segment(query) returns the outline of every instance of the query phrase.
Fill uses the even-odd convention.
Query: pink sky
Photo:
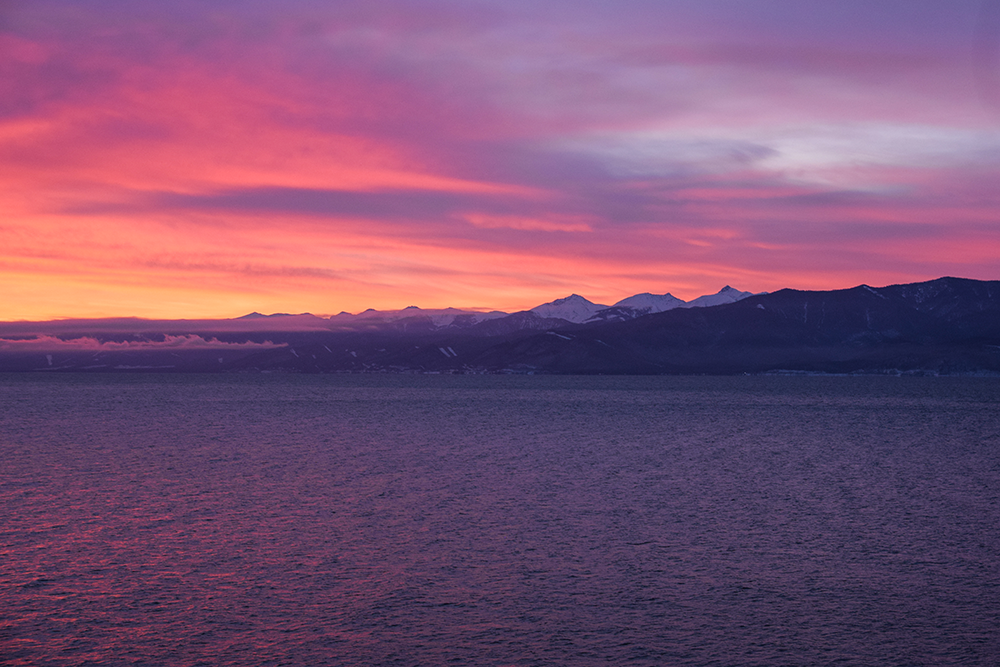
[[[344,310],[459,307],[519,310],[575,292],[607,304],[641,291],[690,299],[728,284],[755,292],[786,287],[824,289],[927,280],[945,275],[1000,279],[1000,2],[747,0],[503,3],[484,0],[407,2],[8,2],[0,7],[0,320],[125,316],[176,318],[235,317],[251,311],[332,314]]]

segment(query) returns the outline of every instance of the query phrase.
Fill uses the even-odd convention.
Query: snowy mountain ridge
[[[576,294],[532,308],[530,311],[547,318],[559,318],[575,324],[602,322],[623,321],[649,314],[663,312],[677,308],[699,308],[734,303],[755,294],[738,290],[727,285],[716,294],[699,296],[688,303],[668,293],[661,295],[646,293],[638,294],[619,301],[611,307],[593,303]]]
[[[530,311],[544,318],[556,318],[575,323],[582,323],[593,317],[597,312],[609,308],[605,305],[596,304],[577,294],[573,294],[567,297],[534,307]]]
[[[680,307],[708,307],[736,302],[754,295],[754,293],[741,291],[727,285],[714,295],[705,295],[697,298]],[[766,294],[765,291],[760,294]]]
[[[522,312],[535,314],[540,320],[561,320],[576,324],[630,320],[643,315],[662,312],[676,308],[705,307],[736,302],[754,294],[735,289],[727,285],[716,294],[702,296],[687,302],[668,293],[660,295],[648,293],[637,294],[621,300],[610,306],[593,302],[575,293],[534,307]],[[466,327],[512,315],[501,311],[486,312],[453,308],[433,309],[421,309],[415,305],[403,309],[382,311],[371,309],[355,314],[342,312],[329,318],[330,324],[349,327],[385,325],[403,321],[410,322],[422,321],[434,327]],[[255,319],[283,316],[281,314],[269,316],[253,313],[243,317]]]

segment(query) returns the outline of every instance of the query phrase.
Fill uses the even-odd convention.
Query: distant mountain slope
[[[709,308],[680,308],[619,323],[598,325],[574,331],[572,341],[536,336],[521,340],[504,356],[523,366],[551,372],[666,373],[732,373],[789,370],[824,372],[888,372],[899,369],[944,372],[1000,371],[1000,283],[944,278],[935,281],[876,289],[865,286],[826,292],[807,292],[787,289]]]
[[[499,317],[503,317],[507,314],[499,311],[486,312],[463,310],[454,308],[434,309],[422,309],[416,306],[410,306],[402,310],[384,311],[369,309],[355,315],[343,312],[329,318],[332,328],[357,328],[391,324],[403,320],[414,320],[414,318],[422,318],[436,327],[457,326],[467,326]]]
[[[575,295],[532,310],[509,315],[490,313],[481,321],[476,313],[405,309],[385,318],[374,314],[327,320],[309,315],[284,315],[213,321],[80,320],[49,323],[0,323],[0,371],[226,372],[241,371],[313,372],[467,372],[612,373],[616,374],[810,372],[833,373],[955,373],[1000,372],[1000,282],[943,278],[929,282],[875,288],[864,285],[835,291],[784,290],[751,296],[730,288],[715,295],[733,301],[714,306],[677,307],[643,315],[626,306],[603,307]]]

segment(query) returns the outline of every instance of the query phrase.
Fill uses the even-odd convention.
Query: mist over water
[[[882,664],[993,665],[1000,655],[1000,380],[975,378],[339,376],[0,375],[0,662],[12,665],[249,664],[714,665]]]

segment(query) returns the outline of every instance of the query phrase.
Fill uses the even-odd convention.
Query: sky
[[[158,318],[236,317],[252,311],[331,314],[411,306],[521,310],[573,293],[607,304],[642,291],[688,299],[731,285],[741,290],[826,289],[913,282],[945,276],[1000,280],[1000,0],[574,0],[353,0],[49,1],[0,0],[0,321],[131,316]]]

